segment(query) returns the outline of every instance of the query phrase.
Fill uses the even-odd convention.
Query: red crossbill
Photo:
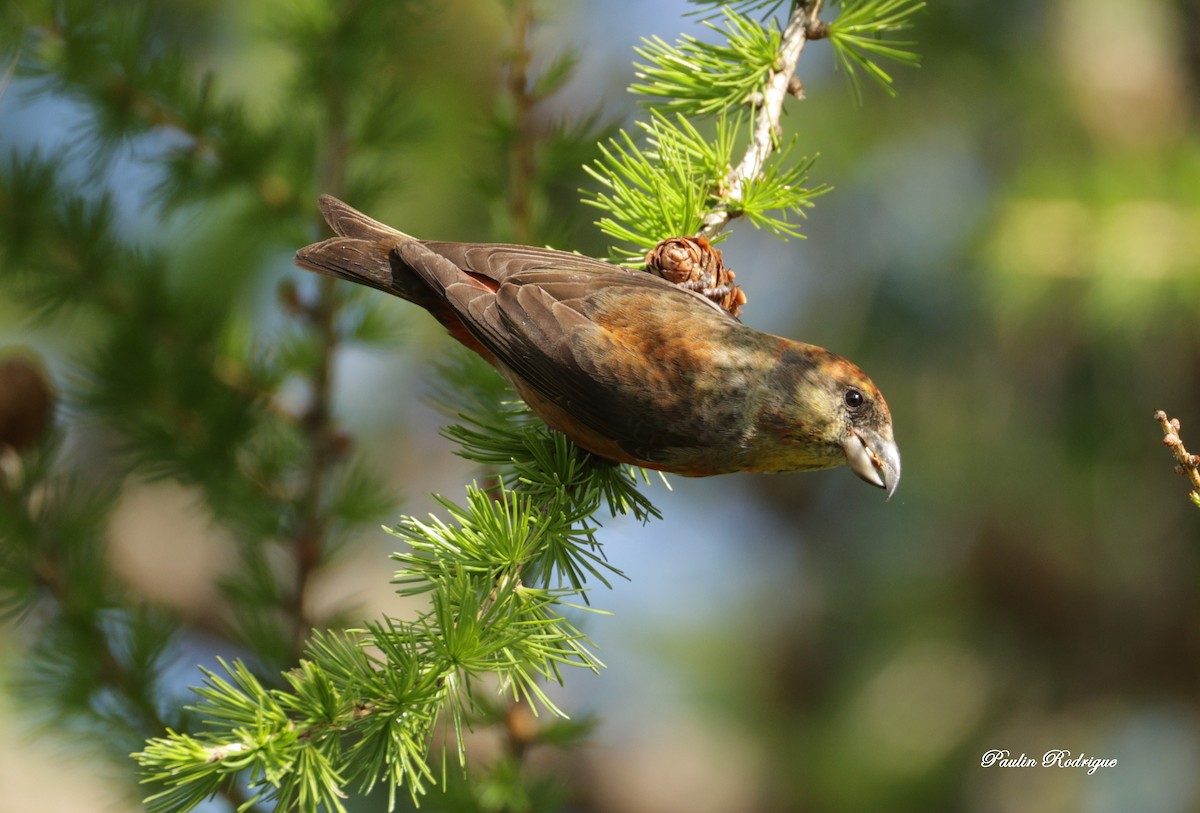
[[[699,294],[652,275],[566,252],[514,245],[421,241],[373,220],[331,196],[321,196],[320,208],[337,237],[302,248],[295,256],[300,267],[379,289],[424,307],[458,340],[497,368],[543,421],[583,448],[605,459],[690,476],[706,476],[739,471],[770,472],[828,469],[845,463],[862,479],[893,494],[900,476],[900,458],[884,396],[859,367],[823,348],[755,331]]]

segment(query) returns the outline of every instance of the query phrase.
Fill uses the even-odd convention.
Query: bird
[[[540,419],[583,449],[607,460],[694,478],[744,471],[769,473],[829,469],[845,464],[861,479],[893,496],[902,471],[890,413],[881,391],[857,365],[828,350],[755,330],[699,293],[645,272],[564,251],[518,245],[421,240],[378,222],[332,196],[321,195],[318,207],[336,236],[301,248],[294,257],[300,268],[367,286],[416,304],[430,313],[454,338],[499,370]]]

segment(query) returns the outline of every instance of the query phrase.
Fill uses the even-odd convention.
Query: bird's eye
[[[865,402],[865,398],[860,390],[853,388],[849,388],[844,395],[844,402],[847,407],[854,409],[861,407]]]

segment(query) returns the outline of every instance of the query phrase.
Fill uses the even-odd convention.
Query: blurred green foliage
[[[423,212],[430,199],[410,173],[444,170],[454,181],[437,189],[481,189],[448,210],[481,234],[566,235],[573,224],[555,200],[576,193],[581,151],[603,133],[593,114],[568,127],[553,126],[534,108],[570,78],[570,54],[534,85],[526,78],[530,31],[539,18],[530,4],[465,3],[453,9],[418,1],[230,4],[27,2],[4,7],[0,43],[13,83],[15,116],[35,121],[38,105],[72,113],[83,123],[74,132],[5,130],[10,156],[0,171],[0,280],[20,319],[36,319],[51,368],[72,368],[61,380],[72,419],[32,451],[1,443],[0,610],[23,621],[15,630],[34,637],[5,676],[33,713],[124,760],[148,738],[180,731],[145,750],[193,760],[181,773],[165,769],[146,790],[153,809],[188,809],[216,793],[233,808],[338,806],[343,782],[374,786],[387,752],[391,783],[417,787],[432,775],[424,760],[433,723],[448,697],[460,741],[476,671],[511,672],[524,696],[543,695],[525,668],[547,676],[584,648],[581,634],[551,610],[559,593],[532,594],[555,579],[551,562],[598,558],[588,532],[551,552],[527,587],[459,584],[470,598],[436,595],[435,608],[412,623],[371,624],[370,639],[384,656],[374,661],[334,632],[306,646],[311,629],[342,629],[362,611],[351,594],[332,606],[315,601],[321,579],[345,559],[349,545],[396,508],[380,459],[357,444],[335,416],[335,376],[347,351],[401,344],[384,306],[326,281],[278,279],[295,248],[326,232],[314,209],[317,192],[339,193],[376,212],[401,199]],[[132,494],[168,479],[200,506],[202,544],[230,543],[231,561],[195,577],[217,579],[201,605],[150,598],[173,592],[127,579],[114,531]],[[210,669],[196,708],[183,707],[170,666],[190,646],[235,653],[226,683]],[[430,703],[396,715],[350,708],[349,701],[385,706],[376,675],[407,656]],[[523,606],[509,636],[531,659],[498,644],[477,657],[462,624],[449,621],[479,591],[496,593],[474,623],[499,629],[505,607]],[[347,770],[329,761],[347,727],[366,720],[353,752],[374,751]],[[577,505],[630,502],[626,475],[612,475],[596,497],[580,492]],[[456,635],[447,666],[419,660]],[[423,647],[383,639],[409,628],[424,632]],[[326,675],[312,661],[341,655],[342,671]],[[499,761],[513,793],[520,791],[515,765]],[[475,40],[478,60],[459,60],[456,49]],[[184,538],[192,518],[172,517],[167,525]],[[200,730],[223,725],[237,733],[224,741]],[[558,624],[572,650],[560,657],[554,641]],[[222,783],[242,771],[255,787]],[[242,761],[243,734],[259,743]],[[401,728],[413,742],[388,743]]]

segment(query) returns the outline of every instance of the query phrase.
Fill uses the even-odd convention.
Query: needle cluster
[[[785,138],[781,121],[786,98],[803,99],[805,87],[796,74],[797,61],[809,40],[828,40],[850,81],[856,99],[861,99],[861,74],[877,82],[890,94],[894,94],[893,79],[880,65],[880,60],[916,65],[910,42],[891,38],[925,5],[919,0],[845,0],[831,23],[820,19],[822,3],[803,0],[787,3],[782,28],[776,14],[785,3],[753,0],[746,2],[698,2],[699,11],[722,22],[703,21],[713,42],[685,34],[672,44],[657,37],[644,39],[637,51],[636,79],[628,89],[642,99],[650,118],[637,123],[641,138],[622,130],[588,169],[599,188],[585,191],[584,202],[603,212],[596,225],[619,244],[610,251],[615,261],[633,265],[663,239],[690,235],[703,236],[716,244],[731,220],[742,217],[780,237],[802,237],[799,224],[816,198],[830,189],[825,185],[807,186],[813,159],[797,153],[798,137]]]
[[[162,788],[148,799],[152,811],[187,810],[232,780],[247,782],[258,794],[254,799],[286,808],[343,810],[346,790],[368,793],[376,783],[386,783],[394,806],[397,789],[406,787],[414,799],[445,778],[445,752],[438,761],[429,744],[436,738],[466,765],[465,741],[472,722],[487,714],[495,688],[482,688],[492,678],[512,698],[565,717],[544,690],[545,682],[562,683],[566,668],[599,669],[602,665],[572,615],[597,611],[587,602],[587,584],[621,574],[606,561],[594,535],[600,510],[647,519],[659,513],[637,489],[634,470],[595,459],[531,418],[526,408],[494,397],[504,391],[485,381],[467,398],[475,407],[445,432],[460,443],[462,456],[488,465],[495,473],[491,486],[470,485],[463,503],[437,496],[442,512],[425,518],[404,516],[388,531],[403,543],[392,557],[399,565],[393,581],[401,595],[426,597],[429,605],[412,620],[384,619],[353,630],[324,632],[313,637],[298,667],[284,674],[287,686],[273,689],[240,662],[222,665],[224,674],[208,671],[192,711],[207,722],[204,731],[155,738],[137,755],[149,782]]]

